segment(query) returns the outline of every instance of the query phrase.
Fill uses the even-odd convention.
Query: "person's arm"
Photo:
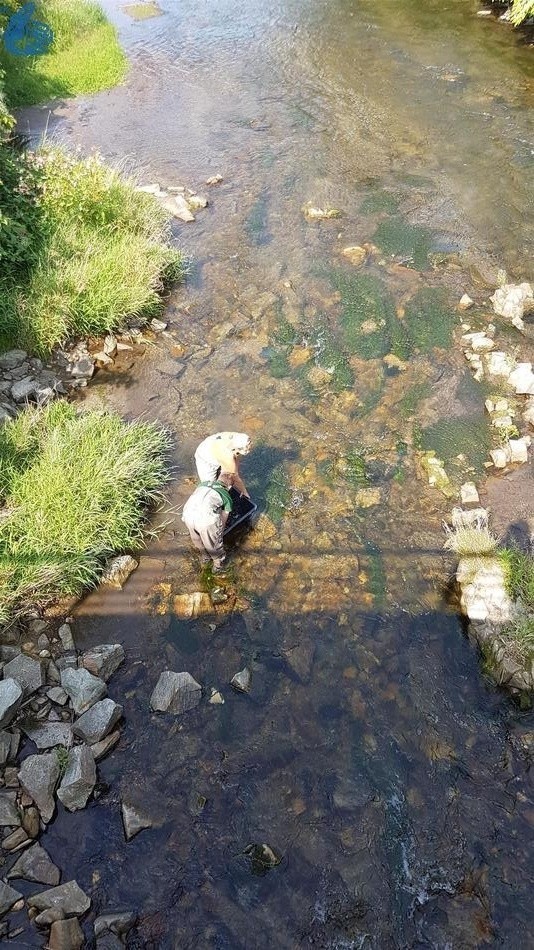
[[[240,475],[238,460],[232,451],[222,445],[218,445],[214,442],[212,451],[215,458],[221,465],[221,476],[229,476],[229,483],[242,495],[250,499],[250,496]]]

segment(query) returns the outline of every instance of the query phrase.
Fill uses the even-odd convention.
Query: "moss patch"
[[[386,191],[377,191],[365,197],[360,207],[360,211],[365,214],[369,214],[383,212],[390,214],[394,214],[398,209],[398,200],[396,196]]]
[[[291,489],[289,477],[281,465],[272,470],[268,483],[265,495],[266,513],[276,526],[281,523],[285,512],[289,505],[291,497]]]
[[[463,455],[477,472],[482,473],[492,444],[492,435],[489,423],[485,417],[481,415],[477,417],[442,418],[432,425],[419,430],[419,442],[422,449],[428,451],[433,451],[445,463],[454,461],[458,455]]]
[[[432,245],[431,234],[427,229],[411,225],[401,215],[394,215],[381,222],[376,229],[373,239],[374,243],[386,254],[401,257],[406,264],[420,270],[425,270],[428,266],[428,258]]]
[[[365,359],[379,358],[390,352],[392,331],[397,323],[394,302],[384,282],[375,276],[364,274],[351,274],[336,270],[331,276],[331,283],[341,295],[342,312],[340,321],[344,343],[349,351]]]
[[[313,342],[315,353],[315,361],[316,365],[327,372],[330,377],[328,388],[337,393],[354,386],[354,374],[346,356],[326,324],[315,332]]]
[[[135,20],[143,20],[156,17],[162,15],[162,10],[158,7],[156,3],[149,2],[147,3],[138,3],[128,4],[122,7],[121,10]]]
[[[417,292],[406,305],[404,320],[404,329],[408,344],[412,348],[427,353],[435,347],[445,348],[450,346],[452,338],[452,333],[455,322],[455,315],[448,302],[447,294],[443,289],[427,287]]]
[[[400,400],[398,404],[398,411],[403,419],[407,419],[415,414],[421,402],[430,396],[431,392],[431,385],[427,382],[416,384],[409,389]]]

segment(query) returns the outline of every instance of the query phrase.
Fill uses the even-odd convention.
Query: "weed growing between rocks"
[[[39,354],[47,354],[54,345],[76,335],[100,335],[124,325],[132,318],[147,319],[160,311],[162,291],[167,283],[178,278],[182,272],[181,254],[169,245],[168,215],[151,195],[137,192],[133,183],[122,178],[118,172],[104,165],[98,156],[80,160],[56,148],[34,155],[20,156],[26,174],[21,188],[24,196],[30,187],[34,210],[27,216],[25,258],[3,272],[0,281],[0,349],[17,344]],[[16,234],[20,230],[19,221],[13,220],[6,225]]]
[[[127,60],[119,44],[115,28],[109,23],[99,5],[87,0],[38,0],[33,18],[47,24],[53,30],[54,40],[49,52],[38,56],[13,57],[0,44],[0,65],[6,72],[5,83],[6,98],[10,108],[33,105],[52,99],[92,93],[114,86],[125,77],[127,66]],[[23,5],[19,0],[9,0],[4,5],[15,11]],[[1,14],[0,23],[4,30],[9,18],[7,14]]]
[[[41,410],[28,409],[0,429],[1,500],[5,506],[0,511],[0,622],[5,622],[17,612],[49,599],[80,593],[84,587],[95,582],[105,561],[111,554],[139,548],[142,544],[146,508],[159,501],[161,487],[167,479],[165,460],[168,436],[153,424],[136,422],[127,424],[114,414],[93,411],[77,414],[74,406],[58,401]]]

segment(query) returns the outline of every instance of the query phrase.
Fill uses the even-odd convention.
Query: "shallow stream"
[[[141,916],[131,947],[231,950],[274,948],[524,948],[534,946],[533,875],[534,808],[527,745],[534,721],[486,678],[447,593],[453,563],[443,556],[443,523],[453,504],[421,477],[416,450],[436,448],[455,488],[467,477],[482,477],[490,438],[482,411],[486,390],[474,383],[456,343],[462,319],[483,327],[492,316],[488,298],[500,267],[513,279],[528,279],[534,243],[533,53],[501,23],[477,18],[475,0],[247,0],[160,0],[161,15],[137,21],[110,0],[105,4],[132,61],[127,84],[93,98],[25,112],[20,125],[36,137],[42,131],[134,170],[141,181],[205,190],[210,203],[191,225],[176,225],[174,234],[192,263],[187,283],[168,302],[169,332],[97,376],[86,398],[164,422],[176,437],[168,525],[122,593],[94,593],[78,609],[74,630],[79,648],[102,642],[123,642],[128,660],[110,683],[110,695],[124,705],[126,724],[120,744],[100,765],[101,795],[85,812],[61,813],[42,838],[53,859],[92,896],[94,913],[131,908]],[[217,615],[186,621],[173,615],[173,595],[199,590],[199,573],[178,510],[192,488],[192,453],[205,434],[222,429],[247,431],[255,445],[241,469],[251,493],[271,522],[236,541],[224,602]],[[162,669],[188,670],[203,686],[222,690],[225,705],[203,704],[177,720],[150,714],[149,696]],[[159,826],[124,843],[120,798],[135,799]],[[262,868],[244,851],[264,842],[282,858],[276,868]],[[254,673],[250,696],[233,693],[228,680],[247,663]],[[301,209],[306,203],[343,212],[325,221],[308,221]],[[359,267],[341,250],[357,244],[368,253]],[[455,308],[465,290],[477,301],[466,317]],[[520,340],[498,325],[502,345],[520,347]],[[209,189],[203,182],[219,172],[225,180]],[[27,930],[19,946],[40,945]]]

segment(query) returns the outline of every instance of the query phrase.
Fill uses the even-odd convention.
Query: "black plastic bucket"
[[[235,488],[231,488],[230,493],[233,503],[233,509],[226,524],[224,531],[224,536],[237,527],[247,523],[251,517],[257,510],[257,505],[245,496],[241,497],[239,493]]]

